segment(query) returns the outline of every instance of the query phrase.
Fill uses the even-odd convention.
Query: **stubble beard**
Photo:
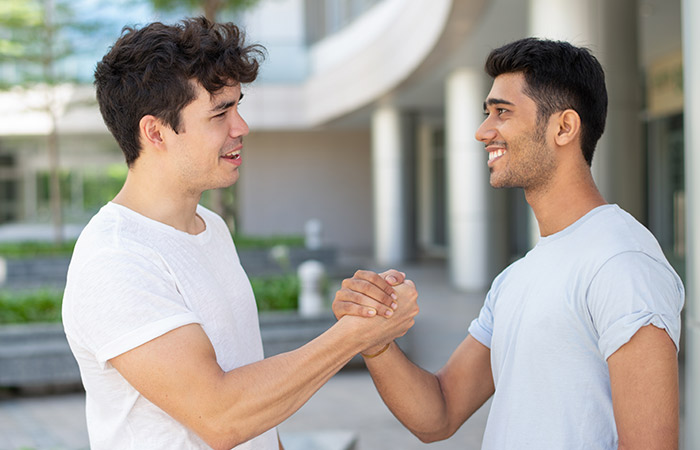
[[[522,188],[527,190],[544,188],[552,178],[555,170],[555,162],[553,154],[547,145],[545,135],[546,127],[539,124],[533,132],[513,139],[510,143],[505,142],[507,165],[499,171],[490,168],[490,182],[491,186],[498,189],[503,188]]]

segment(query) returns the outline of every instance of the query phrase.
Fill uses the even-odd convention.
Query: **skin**
[[[276,426],[296,411],[333,375],[355,355],[369,347],[384,344],[403,334],[413,325],[418,310],[416,288],[397,271],[390,271],[380,275],[359,270],[346,286],[361,295],[370,296],[389,306],[378,306],[365,311],[365,318],[345,316],[326,332],[301,348],[226,372],[218,365],[212,344],[198,323],[180,327],[110,360],[111,365],[141,394],[198,435],[214,449],[230,449]],[[202,233],[206,225],[196,213],[196,207],[204,190],[229,186],[237,181],[242,158],[232,156],[243,150],[243,137],[248,134],[248,126],[238,112],[238,103],[241,97],[240,86],[229,86],[212,96],[196,83],[197,98],[181,111],[181,128],[176,132],[155,117],[146,115],[141,119],[139,128],[142,152],[129,170],[125,185],[113,201],[143,215],[191,234]],[[387,278],[398,285],[392,287],[383,278]]]
[[[537,105],[524,92],[525,81],[521,73],[499,75],[496,79],[484,104],[486,117],[475,135],[492,157],[488,163],[491,184],[495,187],[519,187],[524,189],[525,195],[536,216],[542,237],[562,230],[605,201],[594,184],[590,170],[583,157],[580,146],[581,120],[574,110],[558,111],[542,124],[537,124]],[[457,348],[444,367],[434,374],[425,371],[408,360],[395,345],[379,357],[365,360],[380,394],[391,410],[406,427],[425,443],[449,438],[494,392],[493,376],[490,363],[490,350],[469,335]],[[679,419],[678,365],[675,345],[666,332],[651,325],[642,328],[625,344],[608,358],[613,406],[619,439],[619,449],[676,449],[678,445]],[[348,297],[340,290],[333,304],[333,310],[338,318],[351,314],[360,314],[363,308],[372,307],[377,300],[367,297]]]

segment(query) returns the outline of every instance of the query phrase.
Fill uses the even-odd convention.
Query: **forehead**
[[[240,84],[230,86],[226,86],[213,94],[208,91],[199,83],[191,81],[195,94],[195,98],[193,102],[197,102],[203,104],[217,104],[224,100],[236,99],[240,98],[241,88]]]
[[[494,80],[490,91],[486,100],[486,105],[493,104],[506,103],[518,106],[534,105],[534,101],[527,96],[524,91],[526,85],[524,75],[519,73],[508,73],[497,76]]]

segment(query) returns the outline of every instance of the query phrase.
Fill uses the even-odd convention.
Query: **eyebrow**
[[[495,98],[488,98],[483,104],[483,109],[486,110],[488,106],[498,105],[503,104],[508,105],[515,106],[515,104],[509,101],[503,99]]]
[[[219,103],[210,110],[211,113],[222,111],[227,109],[233,106],[238,102],[240,102],[244,95],[242,92],[237,100],[226,100]]]

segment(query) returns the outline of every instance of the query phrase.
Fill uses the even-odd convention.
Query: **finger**
[[[392,286],[395,286],[401,283],[405,280],[406,274],[394,269],[390,269],[378,275],[381,277],[388,283]]]
[[[377,309],[346,301],[338,300],[333,302],[332,309],[337,320],[346,315],[371,318],[377,316]]]
[[[368,291],[372,291],[374,295],[380,294],[384,295],[380,290],[365,282],[354,280],[349,281],[347,279],[348,283],[344,282],[344,286],[336,294],[334,302],[347,302],[355,304],[366,309],[360,314],[356,313],[352,315],[372,316],[373,315],[380,315],[384,317],[390,317],[393,313],[393,308],[382,303],[371,296],[363,293],[361,289]],[[358,310],[353,308],[354,312]]]
[[[397,298],[394,288],[381,276],[372,271],[358,270],[352,279],[357,280],[362,280],[375,286],[394,300]],[[378,297],[373,297],[386,305],[392,304],[387,299]]]
[[[383,306],[395,309],[397,305],[396,300],[399,297],[392,287],[390,293],[373,283],[364,279],[352,278],[344,280],[341,286],[344,289],[356,292],[365,296]]]

